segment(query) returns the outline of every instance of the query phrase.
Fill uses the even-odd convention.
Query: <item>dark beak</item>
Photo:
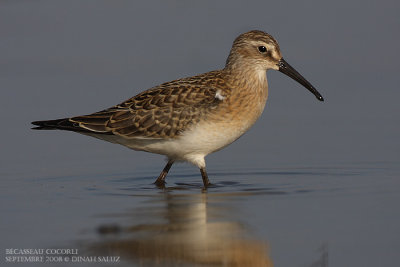
[[[282,58],[278,63],[279,69],[279,71],[285,74],[301,84],[317,97],[317,99],[321,101],[324,101],[324,99],[316,89],[300,74],[290,65]]]

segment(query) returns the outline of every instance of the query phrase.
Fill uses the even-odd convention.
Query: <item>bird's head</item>
[[[262,31],[254,30],[242,34],[237,37],[234,42],[226,63],[225,69],[247,72],[250,70],[255,71],[265,76],[265,71],[272,69],[277,70],[285,74],[301,84],[317,97],[318,100],[323,101],[324,99],[314,87],[300,74],[283,59],[278,43],[272,36]]]

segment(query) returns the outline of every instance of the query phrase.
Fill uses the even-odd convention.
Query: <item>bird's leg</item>
[[[205,167],[201,168],[200,167],[200,171],[202,176],[204,187],[207,188],[210,184],[207,173]]]
[[[165,179],[170,169],[174,162],[173,160],[169,160],[168,162],[161,173],[160,174],[156,181],[153,183],[160,187],[165,186]]]

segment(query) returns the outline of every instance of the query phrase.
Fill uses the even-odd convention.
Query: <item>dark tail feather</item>
[[[78,131],[82,132],[83,131],[88,131],[80,127],[78,123],[72,122],[67,118],[63,118],[65,119],[50,120],[44,121],[36,121],[32,122],[32,124],[38,127],[34,127],[31,129],[38,130],[53,130],[57,129],[61,130]]]

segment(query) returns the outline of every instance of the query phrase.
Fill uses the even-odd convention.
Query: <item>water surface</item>
[[[210,178],[214,185],[206,191],[202,190],[201,177],[192,167],[183,165],[171,171],[166,189],[159,189],[154,186],[152,172],[112,174],[40,178],[24,180],[18,194],[1,195],[12,208],[4,210],[8,215],[3,222],[8,230],[2,237],[2,243],[9,247],[24,247],[77,248],[81,257],[98,256],[119,256],[121,261],[118,266],[187,265],[199,266],[208,265],[271,266],[307,266],[368,266],[388,264],[396,259],[399,234],[400,217],[394,204],[400,201],[400,190],[397,184],[399,170],[397,166],[376,164],[340,167],[265,169],[245,169],[223,170],[210,172]],[[21,185],[21,181],[16,181],[9,186]],[[90,262],[82,265],[90,267]]]

